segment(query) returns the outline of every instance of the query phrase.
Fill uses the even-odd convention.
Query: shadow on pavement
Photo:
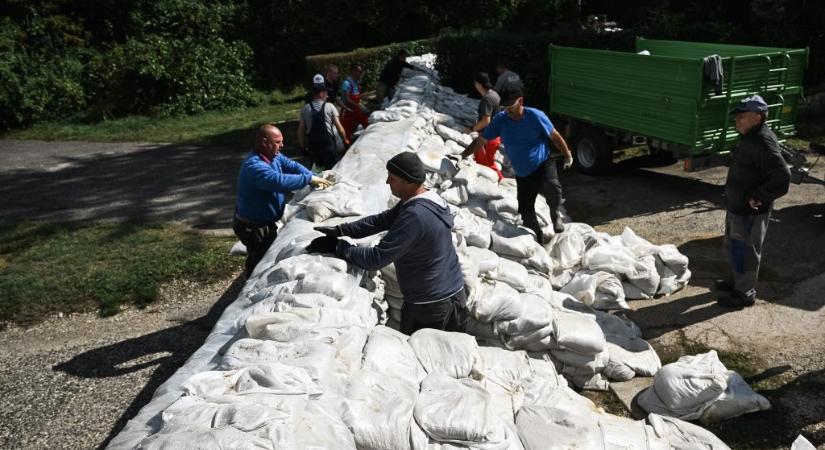
[[[126,423],[138,413],[140,409],[148,403],[159,386],[169,378],[203,343],[205,339],[216,323],[226,307],[236,299],[246,280],[241,274],[232,283],[205,315],[192,321],[135,338],[97,348],[78,355],[67,361],[54,366],[52,370],[64,372],[80,378],[105,378],[122,376],[152,366],[157,366],[149,379],[115,424],[109,434],[97,449],[103,449],[122,430]],[[170,354],[154,360],[135,363],[130,362],[159,353]]]
[[[230,228],[235,199],[236,180],[241,161],[251,149],[257,128],[236,130],[212,137],[207,141],[217,145],[194,145],[182,144],[151,146],[140,145],[133,151],[109,154],[51,157],[45,162],[47,170],[24,169],[0,171],[0,216],[7,218],[66,221],[111,219],[116,220],[179,220],[195,226],[207,228]],[[297,121],[279,123],[285,135],[285,155],[292,156],[298,152],[295,137]]]

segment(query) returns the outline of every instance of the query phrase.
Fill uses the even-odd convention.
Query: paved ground
[[[759,304],[752,308],[735,312],[715,306],[710,281],[726,270],[720,254],[723,214],[720,205],[725,168],[685,175],[677,166],[646,168],[624,163],[610,177],[594,178],[572,173],[563,174],[568,209],[574,218],[616,235],[627,225],[654,243],[672,243],[690,257],[694,276],[688,288],[666,299],[633,302],[629,316],[637,322],[665,360],[700,347],[715,347],[739,356],[753,374],[750,382],[769,380],[763,393],[773,402],[774,410],[729,421],[713,429],[735,448],[784,448],[801,432],[818,445],[825,445],[825,347],[821,331],[825,306],[825,187],[812,185],[792,186],[790,194],[779,202],[768,232]],[[54,318],[30,329],[9,328],[0,334],[0,448],[96,448],[114,434],[151,396],[154,391],[200,344],[225,304],[233,300],[240,284],[229,279],[207,286],[167,286],[161,302],[144,311],[131,310],[104,320],[92,314]],[[0,216],[50,219],[101,218],[164,218],[182,220],[205,228],[226,228],[234,200],[234,178],[245,149],[135,144],[39,143],[0,141]]]

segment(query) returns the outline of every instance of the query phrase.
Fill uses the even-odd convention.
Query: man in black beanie
[[[440,196],[423,186],[425,175],[422,163],[416,153],[402,152],[387,162],[388,181],[392,194],[401,199],[396,206],[384,212],[334,227],[315,227],[325,235],[316,239],[306,248],[310,252],[335,253],[350,262],[367,270],[377,270],[392,263],[395,264],[399,286],[404,298],[401,314],[401,331],[409,335],[422,328],[433,328],[442,330],[463,332],[467,322],[466,296],[463,277],[452,240],[453,217],[446,203]],[[344,236],[361,238],[389,230],[375,247],[355,246],[337,237]]]

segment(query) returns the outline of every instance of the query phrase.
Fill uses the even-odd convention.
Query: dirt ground
[[[720,204],[726,168],[686,175],[678,166],[646,167],[629,160],[618,166],[611,176],[595,178],[571,172],[562,174],[568,210],[575,220],[590,223],[600,230],[617,235],[627,226],[654,243],[673,243],[689,257],[693,277],[689,287],[668,298],[630,302],[634,310],[627,314],[640,325],[665,362],[675,360],[679,355],[716,348],[755,388],[772,402],[774,409],[721,423],[711,429],[734,448],[786,449],[799,433],[825,449],[825,344],[821,330],[825,316],[825,187],[809,184],[791,187],[791,192],[778,203],[769,228],[757,306],[737,311],[716,307],[711,281],[727,271],[721,252],[724,213]],[[0,448],[48,449],[102,448],[151,397],[156,388],[199,347],[225,306],[234,299],[242,283],[233,276],[206,286],[171,284],[164,289],[161,301],[145,310],[129,310],[104,320],[91,313],[53,318],[30,329],[10,327],[0,334]],[[211,198],[209,206],[216,211],[232,210],[232,195]],[[219,154],[228,174],[242,155],[234,151]],[[608,411],[621,414],[620,405],[605,396],[595,396],[605,400]],[[146,150],[147,155],[179,158],[168,147],[163,154],[156,149]],[[208,166],[209,151],[198,151],[201,166]],[[80,157],[81,167],[92,162]],[[52,176],[67,177],[62,169]],[[825,176],[825,162],[817,173]]]
[[[825,186],[813,184],[792,185],[789,194],[778,201],[768,229],[756,305],[742,310],[725,309],[716,305],[712,282],[729,272],[721,251],[725,212],[722,208],[722,189],[727,171],[724,167],[693,173],[684,173],[679,164],[662,167],[646,167],[642,161],[631,160],[617,166],[612,175],[598,178],[574,173],[564,173],[566,207],[572,217],[611,234],[619,234],[627,226],[654,244],[672,243],[689,257],[693,276],[687,288],[667,298],[629,302],[633,310],[626,314],[639,325],[664,362],[670,362],[684,354],[716,349],[732,369],[739,371],[754,388],[772,402],[772,410],[748,415],[709,427],[733,448],[786,449],[800,432],[816,445],[825,448],[825,334],[821,331],[825,320]],[[825,178],[825,164],[812,173]]]

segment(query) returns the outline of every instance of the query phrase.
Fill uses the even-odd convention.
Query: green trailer
[[[790,49],[660,40],[636,38],[636,53],[550,46],[549,112],[557,119],[561,119],[574,151],[576,166],[585,173],[601,173],[607,170],[616,156],[630,147],[647,145],[652,153],[667,159],[684,159],[686,171],[699,170],[724,163],[738,139],[730,109],[743,98],[755,94],[761,95],[769,105],[769,125],[781,140],[795,134],[795,115],[803,94],[802,80],[807,61],[807,49]],[[723,82],[720,87],[705,74],[705,58],[717,54],[722,64]]]

